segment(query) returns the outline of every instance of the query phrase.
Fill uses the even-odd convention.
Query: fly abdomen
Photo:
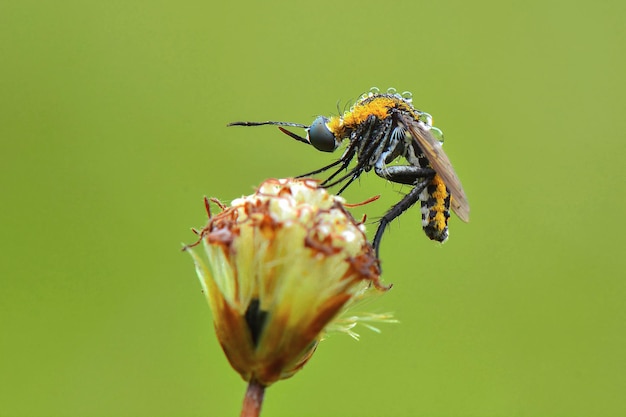
[[[443,242],[448,238],[448,222],[450,215],[449,211],[450,207],[450,195],[443,181],[439,175],[435,175],[429,184],[420,194],[422,222],[423,229],[426,235],[432,240]]]

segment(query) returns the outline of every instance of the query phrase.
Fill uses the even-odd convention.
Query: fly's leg
[[[342,163],[346,164],[344,163],[346,162],[341,159],[337,160],[332,163],[316,170],[303,174],[297,176],[294,178],[307,178],[311,176],[325,171],[329,169]]]
[[[378,119],[371,114],[350,136],[350,142],[340,160],[343,161],[340,168],[320,184],[323,188],[329,188],[339,184],[344,181],[348,180],[337,193],[337,195],[341,194],[350,184],[360,176],[363,171],[368,171],[372,168],[368,162],[372,157],[372,153],[381,147],[381,142],[384,138],[386,131],[376,132],[376,127],[378,123]],[[347,169],[354,156],[357,156],[357,163],[355,167],[347,173],[339,178],[335,179],[343,170]]]
[[[347,168],[355,155],[356,151],[356,143],[352,142],[345,151],[341,158],[328,165],[314,171],[309,172],[305,174],[299,175],[295,178],[302,178],[309,177],[316,174],[327,171],[329,169],[341,164],[341,167],[338,169],[328,178],[322,183],[322,187],[323,185],[331,180],[342,171]]]
[[[431,179],[435,176],[435,171],[430,168],[423,168],[412,165],[401,165],[396,166],[383,167],[375,166],[375,173],[379,176],[392,182],[408,185],[413,185],[417,184],[418,180],[422,178]]]
[[[421,193],[431,181],[435,174],[435,171],[429,168],[424,168],[413,166],[394,166],[382,168],[376,167],[375,172],[381,177],[400,184],[413,185],[412,189],[380,219],[376,233],[373,240],[373,246],[378,258],[380,244],[383,234],[388,224],[398,217],[417,202]]]

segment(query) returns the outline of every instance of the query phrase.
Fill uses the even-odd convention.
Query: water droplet
[[[418,119],[424,123],[429,126],[432,126],[432,117],[429,113],[423,112],[421,112]]]
[[[371,87],[369,91],[370,91],[370,96],[373,95],[379,94],[380,93],[380,89],[377,87]]]
[[[402,98],[410,102],[412,101],[412,96],[413,96],[411,92],[409,91],[405,91],[401,93]]]
[[[387,89],[387,94],[395,95],[397,91],[395,88],[391,87]]]
[[[437,139],[442,145],[444,142],[444,137],[443,133],[440,129],[435,127],[431,127],[430,130],[431,133],[435,139]]]

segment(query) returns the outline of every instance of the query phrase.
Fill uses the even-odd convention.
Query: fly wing
[[[418,122],[403,115],[402,122],[406,128],[417,143],[429,161],[432,167],[443,180],[452,197],[451,204],[453,210],[459,218],[465,222],[469,222],[469,204],[461,183],[453,168],[449,159],[443,150],[442,145],[430,132],[421,126]]]

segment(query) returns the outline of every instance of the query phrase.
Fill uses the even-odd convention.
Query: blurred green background
[[[626,416],[625,247],[625,146],[626,3],[619,1],[438,2],[402,1],[235,2],[169,1],[1,1],[0,6],[0,178],[2,199],[0,285],[0,416],[237,416],[246,384],[230,369],[213,332],[210,314],[188,255],[180,252],[181,243],[195,240],[189,228],[206,224],[202,196],[214,196],[226,201],[249,192],[265,178],[292,176],[320,167],[339,156],[320,153],[284,136],[274,128],[225,128],[227,121],[272,119],[308,123],[318,115],[332,115],[373,86],[413,91],[415,107],[430,112],[446,136],[445,148],[465,186],[472,208],[470,224],[451,218],[449,242],[440,247],[424,237],[415,207],[390,226],[381,246],[386,282],[394,283],[393,291],[367,307],[377,311],[394,311],[401,324],[383,326],[380,336],[363,329],[360,343],[339,335],[326,340],[303,372],[268,389],[263,416]],[[363,208],[372,222],[409,189],[385,182],[370,172],[344,194],[353,203],[381,193],[380,200]]]

